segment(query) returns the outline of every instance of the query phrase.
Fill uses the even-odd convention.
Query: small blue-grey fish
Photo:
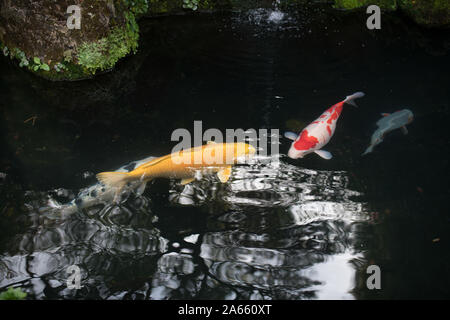
[[[371,142],[369,146],[362,155],[365,155],[373,151],[374,147],[382,142],[386,135],[388,133],[396,129],[401,128],[402,132],[406,135],[408,132],[406,125],[411,123],[413,121],[414,117],[413,113],[407,109],[402,109],[404,110],[397,111],[391,114],[387,113],[382,113],[383,119],[378,120],[377,124],[378,128],[373,134],[371,138]]]

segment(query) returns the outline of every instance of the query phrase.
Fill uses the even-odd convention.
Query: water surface
[[[257,9],[245,12],[172,17],[143,20],[139,54],[121,61],[114,72],[80,82],[51,83],[19,70],[4,58],[0,59],[1,129],[2,152],[0,158],[0,289],[19,285],[34,299],[80,298],[109,299],[360,299],[449,298],[449,253],[448,166],[449,80],[448,33],[424,30],[397,16],[383,16],[382,30],[367,31],[364,14],[331,13],[319,7],[303,11]],[[250,164],[236,166],[228,183],[223,185],[213,176],[182,187],[177,181],[155,180],[141,197],[131,196],[119,206],[102,203],[64,217],[47,214],[49,205],[69,203],[80,190],[96,183],[94,173],[113,170],[134,160],[167,154],[176,143],[169,140],[175,128],[193,129],[193,120],[202,120],[204,129],[211,128],[300,130],[330,106],[356,91],[364,91],[367,96],[359,100],[359,108],[346,106],[328,149],[335,157],[328,162],[313,154],[299,161],[285,157],[291,142],[281,137],[280,156],[258,157]],[[381,112],[392,112],[406,107],[416,114],[407,136],[394,131],[368,156],[362,157]],[[382,269],[382,290],[368,291],[366,268],[373,263]],[[76,291],[66,288],[67,266],[77,264],[82,272],[82,288]]]

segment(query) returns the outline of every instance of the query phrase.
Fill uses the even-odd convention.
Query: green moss
[[[25,67],[32,72],[42,77],[52,80],[71,80],[88,78],[100,71],[108,70],[114,67],[118,60],[128,55],[137,52],[139,36],[139,27],[136,21],[136,17],[147,13],[149,0],[107,0],[110,6],[115,8],[116,12],[122,13],[111,18],[111,28],[105,37],[92,41],[86,41],[80,44],[78,48],[64,51],[59,59],[53,59],[53,61],[45,61],[42,56],[35,57],[31,56],[27,57],[25,53],[17,48],[9,48],[0,43],[1,52],[9,57],[18,61],[21,67]],[[93,0],[92,5],[99,4]],[[92,6],[87,6],[95,12]]]
[[[131,12],[126,13],[127,22],[125,27],[115,27],[108,36],[94,42],[84,43],[79,48],[77,57],[78,63],[87,74],[94,74],[99,70],[103,71],[111,68],[116,64],[118,60],[126,56],[131,53],[135,53],[138,47],[139,33],[139,28],[136,22],[135,15]]]
[[[124,15],[125,22],[124,26],[115,26],[107,36],[93,42],[86,42],[80,45],[76,58],[74,63],[80,66],[85,74],[92,75],[98,71],[102,71],[110,69],[114,67],[118,60],[132,53],[136,53],[138,47],[139,33],[139,27],[136,21],[136,17],[147,13],[149,6],[149,0],[116,0],[117,7],[125,6]]]
[[[362,5],[359,0],[335,0],[334,8],[347,9],[353,9],[361,7]]]
[[[183,0],[183,8],[185,9],[189,9],[194,10],[194,11],[198,9],[199,0]]]
[[[400,8],[403,11],[415,21],[422,25],[433,26],[450,27],[450,0],[397,0]]]
[[[435,26],[446,27],[450,26],[450,0],[334,0],[334,7],[341,9],[354,9],[364,7],[373,4],[377,5],[386,10],[395,10],[399,8],[415,21],[416,23],[427,26]]]
[[[231,7],[231,1],[227,0],[199,0],[197,1],[198,9],[201,10],[209,10],[207,11],[216,10],[221,10],[230,9]]]
[[[216,7],[215,6],[213,2],[214,1],[208,0],[199,0],[198,4],[199,8],[203,9],[204,10],[212,10]]]
[[[232,8],[233,1],[239,1],[242,3],[247,2],[240,0],[148,0],[148,14],[151,15],[167,14],[174,13],[194,11],[200,10],[205,11],[213,11],[228,10]]]
[[[124,3],[136,17],[138,17],[144,14],[146,14],[149,8],[148,3],[149,5],[149,0],[123,0]]]
[[[334,2],[334,6],[335,8],[344,9],[354,9],[368,6],[369,5],[378,5],[380,8],[388,10],[396,10],[397,6],[397,0],[335,0]]]
[[[24,52],[18,48],[8,48],[5,44],[0,43],[0,49],[3,54],[10,57],[10,59],[18,61],[21,68],[24,67],[31,71],[37,72],[39,71],[46,72],[50,72],[50,66],[46,63],[42,61],[39,57],[28,58]]]
[[[57,81],[66,80],[77,80],[84,79],[92,77],[92,74],[87,74],[85,70],[79,65],[73,63],[67,62],[58,63],[64,67],[60,67],[60,71],[55,70],[55,67],[53,66],[52,72],[48,72],[44,73],[40,72],[38,73],[40,76],[49,80]]]
[[[149,0],[149,13],[154,14],[163,14],[176,11],[181,10],[183,2],[182,0],[174,0],[170,1],[164,0]]]
[[[28,293],[23,292],[21,288],[17,288],[9,287],[8,290],[1,293],[0,294],[0,300],[22,300],[26,298],[27,294]]]

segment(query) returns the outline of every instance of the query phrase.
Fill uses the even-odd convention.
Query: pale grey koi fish
[[[404,109],[395,112],[391,114],[387,113],[382,113],[383,118],[377,121],[376,126],[377,124],[378,128],[373,134],[371,138],[371,142],[369,146],[362,155],[365,155],[373,151],[374,147],[382,142],[386,135],[390,132],[397,129],[401,128],[402,132],[406,135],[408,132],[406,125],[411,123],[413,121],[414,117],[413,113],[408,109]]]

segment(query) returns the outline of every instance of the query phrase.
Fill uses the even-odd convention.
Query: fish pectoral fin
[[[404,135],[407,135],[408,134],[408,130],[407,130],[406,126],[402,126],[401,129]]]
[[[226,183],[229,179],[231,175],[231,172],[232,168],[233,167],[229,166],[224,169],[219,171],[217,174],[218,177],[222,183]]]
[[[113,202],[116,206],[117,205],[121,202],[122,195],[122,192],[124,189],[123,185],[122,187],[117,188],[117,190],[116,190],[114,195]]]
[[[195,177],[191,178],[186,178],[181,180],[181,185],[185,185],[190,183],[194,181],[195,179]]]
[[[140,184],[138,188],[137,187],[135,194],[136,192],[136,195],[140,196],[144,193],[146,186],[147,182],[144,182]]]
[[[389,116],[391,114],[389,113],[381,113],[382,116],[385,117]]]
[[[293,140],[295,141],[298,137],[298,135],[296,133],[292,132],[288,132],[290,131],[286,132],[285,131],[284,136],[288,139]]]
[[[332,158],[332,154],[330,152],[323,150],[315,150],[314,152],[318,155],[324,159],[329,160]]]

